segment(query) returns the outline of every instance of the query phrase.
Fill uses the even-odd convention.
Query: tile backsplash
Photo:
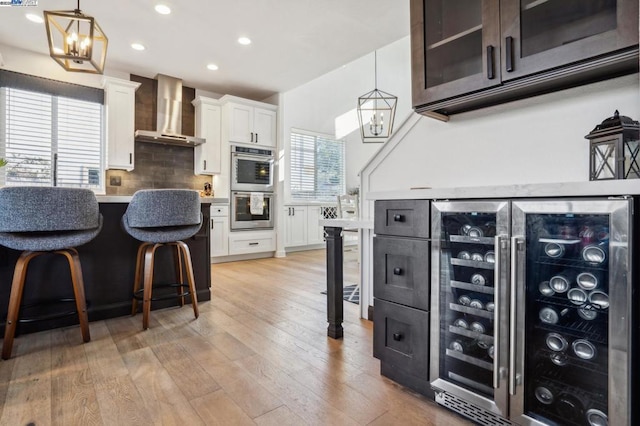
[[[212,183],[212,176],[194,175],[194,148],[141,142],[135,142],[135,167],[133,171],[129,172],[121,170],[106,170],[106,195],[131,195],[139,189],[177,188],[202,190],[206,182]],[[111,185],[112,177],[120,177],[120,186]]]

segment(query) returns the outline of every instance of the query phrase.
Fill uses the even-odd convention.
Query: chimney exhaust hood
[[[190,147],[200,145],[206,142],[204,138],[182,135],[182,80],[165,75],[159,74],[156,76],[157,82],[157,123],[155,131],[143,130],[135,130],[135,141],[166,144]]]

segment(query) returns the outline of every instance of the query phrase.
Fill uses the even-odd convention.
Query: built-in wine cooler
[[[581,426],[628,425],[631,418],[631,339],[634,297],[631,275],[631,201],[626,199],[603,200],[468,202],[433,202],[431,377],[436,401],[482,424],[559,425]]]

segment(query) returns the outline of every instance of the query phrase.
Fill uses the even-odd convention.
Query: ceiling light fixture
[[[50,56],[67,71],[103,74],[104,69],[108,40],[106,36],[93,17],[83,14],[80,9],[80,0],[78,0],[76,9],[71,11],[44,11]]]
[[[139,43],[132,43],[131,46],[134,50],[141,51],[145,50],[145,46]]]
[[[208,64],[207,67],[207,69],[214,71],[219,69],[219,67],[215,64]]]
[[[374,142],[381,143],[385,142],[392,133],[397,101],[397,97],[377,89],[377,51],[374,52],[374,69],[375,89],[359,97],[358,102],[357,110],[361,133],[362,140],[366,143]],[[385,112],[387,116],[385,124]]]
[[[247,37],[242,37],[238,38],[238,43],[240,43],[242,45],[247,45],[251,44],[251,39],[250,39]]]
[[[26,18],[32,22],[40,24],[44,22],[44,19],[39,15],[31,13],[28,13],[24,16],[26,16]]]
[[[155,6],[155,11],[160,14],[165,15],[167,15],[171,13],[171,9],[167,6],[163,4],[159,4]]]

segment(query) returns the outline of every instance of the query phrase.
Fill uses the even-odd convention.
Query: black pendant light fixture
[[[366,143],[382,143],[386,141],[392,133],[397,101],[397,97],[386,92],[377,89],[377,50],[374,54],[374,69],[375,89],[359,97],[357,109],[362,140]]]
[[[80,9],[80,0],[77,0],[77,9],[70,11],[44,11],[50,56],[67,71],[103,74],[104,69],[108,40],[103,31],[93,17],[83,14]]]

